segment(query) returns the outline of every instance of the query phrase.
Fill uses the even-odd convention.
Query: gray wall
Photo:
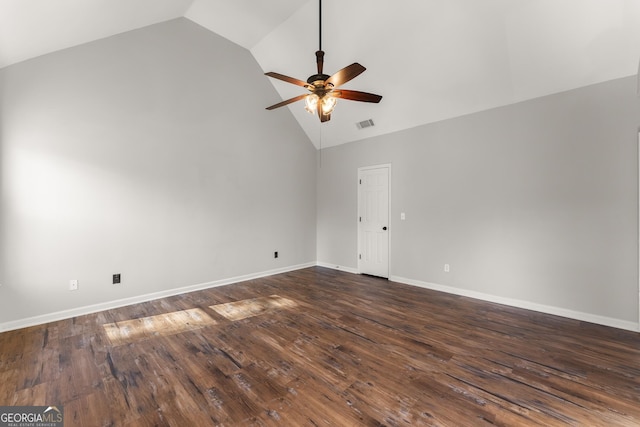
[[[357,268],[356,187],[357,167],[392,162],[391,276],[636,322],[638,313],[637,186],[637,136],[639,117],[634,77],[622,79],[324,150],[316,177],[316,151],[288,112],[265,112],[262,100],[279,97],[249,52],[187,20],[179,19],[48,55],[0,70],[0,323],[192,285],[314,262]],[[69,279],[80,280],[80,291],[68,292]],[[122,273],[123,285],[111,286],[112,273]],[[451,273],[443,273],[442,264],[451,263]]]
[[[318,176],[318,262],[357,269],[357,167],[391,163],[391,275],[421,282],[633,322],[638,322],[638,153],[637,149],[639,116],[636,80],[632,77],[621,79],[324,150]],[[450,274],[442,270],[445,263],[452,265]],[[406,212],[406,221],[400,221],[400,212]]]
[[[290,114],[265,111],[265,102],[279,97],[249,52],[185,19],[178,19],[33,59],[0,70],[0,143],[2,203],[0,207],[0,324],[39,315],[208,282],[314,262],[316,258],[316,150]],[[78,279],[81,287],[76,293],[67,291],[69,279]],[[111,286],[111,274],[122,273],[123,285]],[[273,259],[274,250],[280,251],[280,259]]]

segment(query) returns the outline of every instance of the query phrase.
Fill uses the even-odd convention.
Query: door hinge
[[[359,255],[359,259],[362,259],[362,257],[360,253]]]

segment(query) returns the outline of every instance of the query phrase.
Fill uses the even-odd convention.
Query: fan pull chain
[[[319,146],[319,164],[320,170],[322,167],[322,125],[319,126],[320,131]]]

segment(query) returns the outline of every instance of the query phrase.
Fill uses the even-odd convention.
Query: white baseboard
[[[21,319],[0,324],[0,332],[9,331],[43,324],[125,306],[210,288],[217,287],[315,266],[323,267],[359,275],[357,269],[339,265],[322,262],[312,262],[240,276],[137,296],[107,302],[98,304]],[[400,283],[505,305],[573,319],[636,332],[640,331],[640,323],[631,322],[618,319],[520,300],[508,298],[437,284],[410,279],[397,276],[390,276],[389,280]]]
[[[619,319],[576,311],[558,307],[539,304],[522,300],[501,297],[489,294],[457,288],[449,286],[419,281],[396,276],[391,276],[389,280],[405,284],[443,292],[481,300],[534,311],[592,323],[636,332],[640,331],[640,324]]]
[[[316,264],[318,266],[346,272],[354,274],[359,274],[359,271],[356,269],[344,266],[318,261]]]
[[[222,286],[245,281],[315,266],[316,262],[312,262],[240,276],[168,290],[137,296],[67,310],[21,319],[0,324],[0,332],[4,332],[28,327],[35,326],[97,312],[149,301],[210,288]]]

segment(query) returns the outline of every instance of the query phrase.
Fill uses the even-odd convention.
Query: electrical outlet
[[[446,273],[450,272],[450,265],[448,264],[444,264],[444,272],[448,272]]]
[[[78,290],[78,280],[73,279],[75,280],[69,280],[69,289],[70,291],[74,291]]]
[[[278,251],[275,251],[274,254],[274,258],[278,258]]]
[[[120,284],[121,282],[121,274],[113,274],[112,284]]]

